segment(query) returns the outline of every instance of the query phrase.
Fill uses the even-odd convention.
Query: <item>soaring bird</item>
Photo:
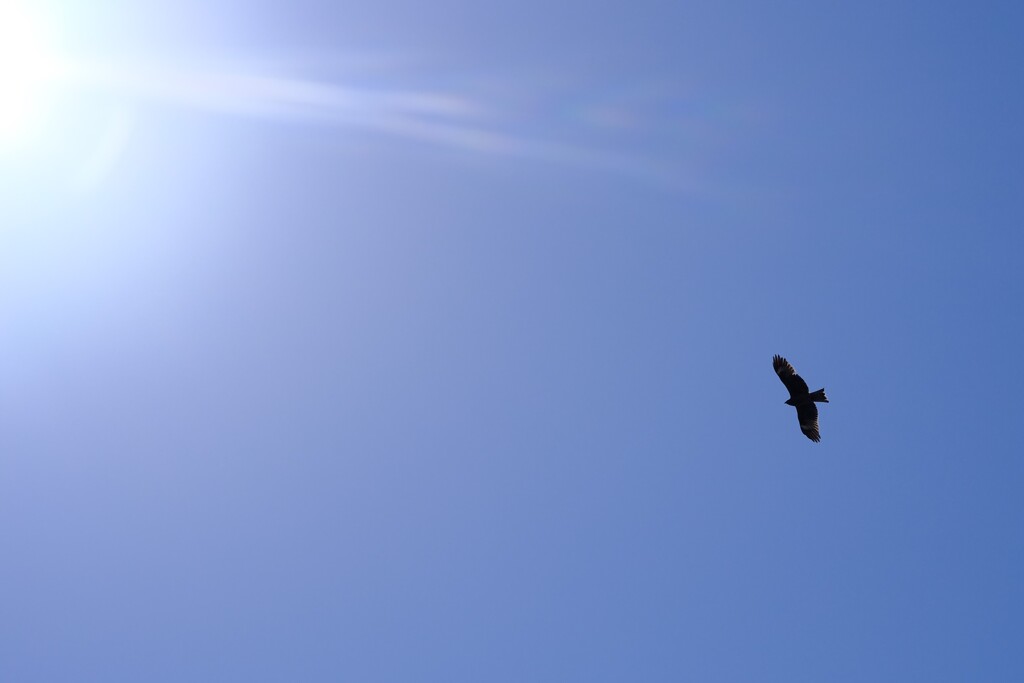
[[[818,410],[814,402],[829,403],[823,388],[810,394],[807,384],[784,357],[775,354],[773,361],[773,367],[779,377],[790,393],[790,397],[785,403],[796,408],[801,431],[810,439],[815,442],[820,442],[820,437],[818,423]]]

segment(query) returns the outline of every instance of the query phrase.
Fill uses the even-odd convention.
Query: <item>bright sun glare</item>
[[[0,143],[10,143],[21,139],[39,120],[48,91],[54,80],[59,74],[59,61],[51,48],[41,25],[36,18],[29,14],[20,3],[9,0],[0,0]]]

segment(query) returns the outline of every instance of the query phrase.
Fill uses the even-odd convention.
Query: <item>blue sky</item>
[[[0,151],[0,671],[3,681],[907,681],[1021,681],[1024,593],[1021,304],[1024,11],[1011,3],[859,2],[836,8],[813,2],[566,3],[176,1],[61,3],[31,4],[64,67]],[[832,400],[821,409],[821,444],[805,439],[770,363],[777,352]]]

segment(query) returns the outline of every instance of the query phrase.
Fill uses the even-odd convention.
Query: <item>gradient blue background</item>
[[[272,115],[84,87],[62,98],[40,141],[0,156],[0,679],[14,683],[76,681],[553,681],[1024,681],[1022,304],[1024,10],[1015,2],[632,2],[264,2],[46,2],[67,52],[126,66],[148,61],[197,73],[214,62],[328,84],[440,93],[480,105],[482,126],[501,134],[513,149],[496,151],[287,113]],[[803,437],[770,360],[778,352],[828,395],[818,445]],[[83,184],[74,180],[106,129],[122,132],[102,174]]]

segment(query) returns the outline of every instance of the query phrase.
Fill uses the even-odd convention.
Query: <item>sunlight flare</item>
[[[22,4],[8,0],[0,0],[0,142],[8,143],[19,139],[38,122],[50,87],[59,74],[60,68],[59,62],[38,19],[27,12]]]

